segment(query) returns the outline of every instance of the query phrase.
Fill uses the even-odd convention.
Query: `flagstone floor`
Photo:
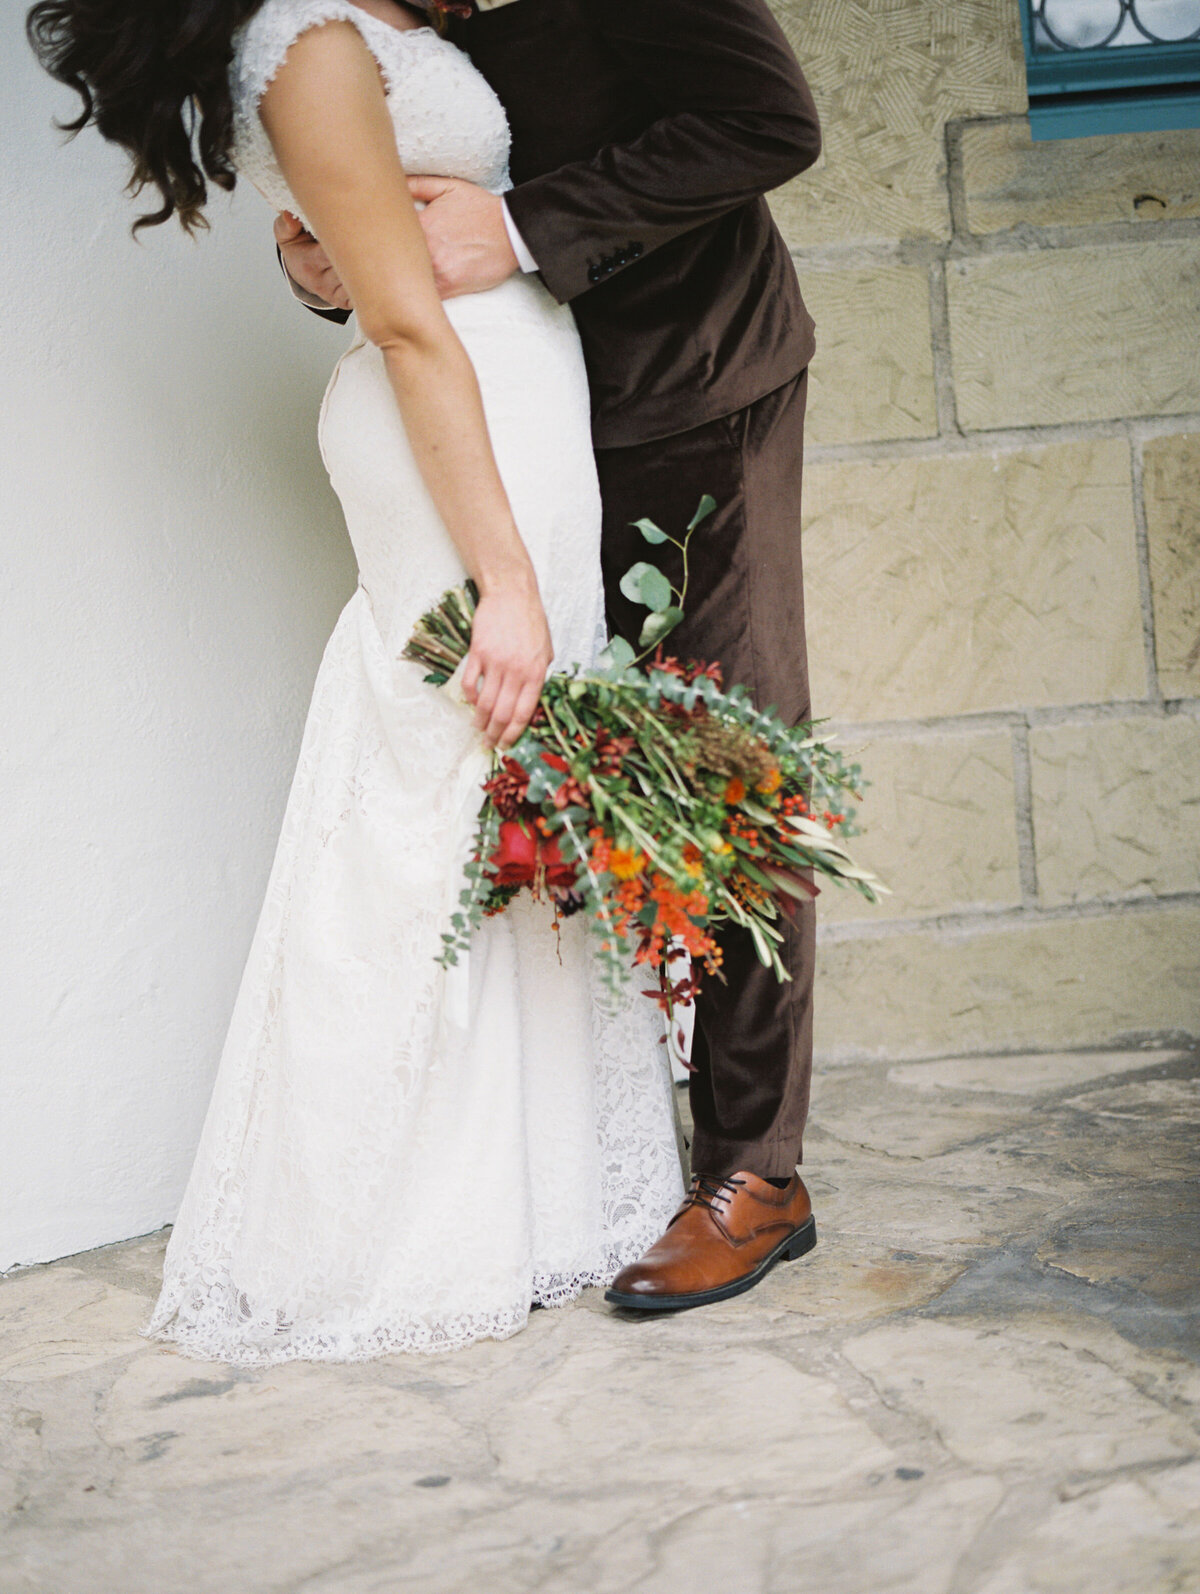
[[[247,1372],[191,1361],[136,1337],[154,1291],[164,1236],[136,1240],[0,1279],[1,1594],[564,1594],[1181,1594],[1200,1589],[1200,1331],[1196,1223],[1200,1058],[1144,1051],[843,1067],[820,1074],[807,1157],[822,1243],[744,1299],[674,1318],[625,1321],[593,1294],[567,1310],[538,1313],[518,1338],[444,1357]]]

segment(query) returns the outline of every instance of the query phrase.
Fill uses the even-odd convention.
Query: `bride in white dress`
[[[332,634],[320,669],[276,856],[190,1180],[167,1252],[162,1292],[147,1331],[198,1357],[244,1364],[445,1350],[519,1330],[533,1305],[558,1306],[640,1256],[663,1229],[683,1193],[657,1011],[633,981],[619,1011],[601,994],[582,923],[569,919],[556,939],[549,906],[523,899],[478,931],[467,964],[447,974],[434,959],[459,890],[493,742],[512,738],[530,714],[545,665],[543,606],[557,668],[591,659],[603,640],[599,502],[591,450],[587,383],[573,318],[530,276],[440,305],[404,173],[459,176],[501,193],[507,186],[508,128],[500,103],[464,55],[392,0],[265,0],[233,38],[234,163],[276,208],[298,214],[322,240],[358,308],[358,331],[333,373],[320,414],[319,442],[356,551],[361,580]],[[471,673],[482,667],[478,714],[422,681],[421,669],[399,657],[418,615],[469,571],[484,590]]]

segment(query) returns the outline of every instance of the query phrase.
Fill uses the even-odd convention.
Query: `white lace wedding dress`
[[[616,1013],[602,1001],[581,922],[568,920],[557,942],[548,906],[523,899],[476,934],[466,967],[446,975],[435,961],[449,912],[455,907],[488,758],[465,710],[398,657],[416,618],[464,573],[416,469],[378,350],[357,336],[336,367],[322,406],[319,441],[359,559],[360,585],[339,619],[320,668],[275,860],[190,1181],[167,1251],[163,1289],[147,1331],[198,1357],[251,1365],[297,1358],[355,1360],[393,1351],[438,1351],[518,1331],[532,1304],[559,1305],[635,1258],[659,1235],[682,1193],[657,1009],[634,986]],[[561,667],[593,657],[602,629],[598,496],[590,447],[587,386],[573,319],[533,278],[514,278],[490,293],[448,301],[447,310],[476,367],[498,463],[541,584]],[[268,0],[239,34],[233,68],[237,166],[277,208],[296,210],[257,117],[258,100],[298,34],[329,19],[352,20],[379,62],[406,170],[471,179],[498,193],[507,186],[508,129],[499,101],[463,55],[428,28],[400,32],[342,0]]]

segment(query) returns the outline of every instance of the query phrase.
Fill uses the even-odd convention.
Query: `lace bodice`
[[[493,91],[463,53],[428,27],[400,30],[375,18],[348,0],[267,0],[235,37],[231,79],[234,107],[234,158],[237,168],[277,210],[287,209],[304,218],[283,177],[258,114],[259,103],[292,44],[306,30],[333,20],[349,20],[358,30],[380,66],[403,167],[411,174],[460,177],[500,194],[511,186],[508,172],[509,130],[505,113]]]

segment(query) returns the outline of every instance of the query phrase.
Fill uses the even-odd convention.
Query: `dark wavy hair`
[[[125,149],[133,165],[128,190],[135,195],[150,186],[161,194],[162,206],[137,218],[132,229],[161,224],[174,215],[189,234],[208,225],[203,213],[209,183],[228,191],[236,184],[232,161],[233,113],[228,76],[234,30],[257,10],[261,0],[37,0],[28,14],[26,34],[43,68],[79,95],[83,106],[76,118],[58,125],[73,135],[92,123],[103,137]]]

